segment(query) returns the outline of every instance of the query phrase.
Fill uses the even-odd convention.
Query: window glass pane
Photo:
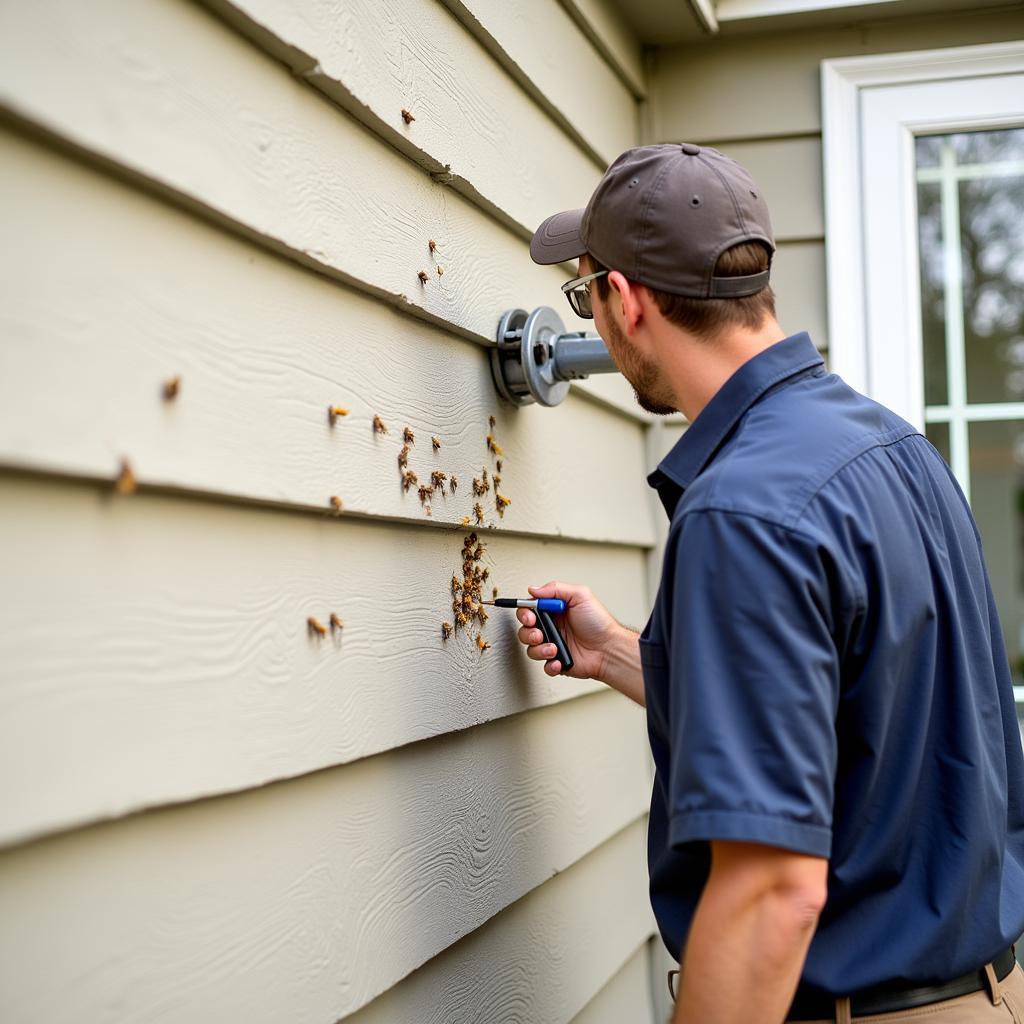
[[[967,398],[968,403],[1024,401],[1024,139],[1013,153],[1022,165],[1019,174],[980,177],[959,182]]]
[[[984,544],[985,558],[998,608],[1015,685],[1021,685],[1024,680],[1024,420],[970,423],[969,430],[971,489],[971,504]]]
[[[915,140],[915,163],[918,168],[927,167],[937,167],[940,162],[942,136],[917,136]]]
[[[951,460],[950,451],[950,432],[948,423],[931,423],[926,425],[925,434],[928,440],[936,447],[948,464]]]
[[[925,396],[925,405],[946,405],[948,401],[945,326],[944,271],[942,243],[941,191],[939,182],[927,181],[918,184],[918,213],[920,280]]]

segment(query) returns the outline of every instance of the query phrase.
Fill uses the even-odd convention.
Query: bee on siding
[[[495,473],[492,478],[492,482],[496,492],[497,492],[501,482],[501,476],[497,473]]]
[[[478,605],[476,609],[476,615],[482,626],[488,619],[489,615],[486,609],[483,605]]]
[[[418,492],[421,503],[426,503],[433,494],[434,490],[433,486],[424,484],[419,486]]]
[[[478,633],[476,640],[477,645],[481,652],[485,651],[491,647],[491,644],[483,639],[482,634]]]
[[[401,111],[401,116],[403,120],[407,125],[411,123],[417,119],[414,116],[408,109],[402,108]]]
[[[426,271],[420,270],[417,275],[419,279],[422,284],[426,284],[429,278],[429,276]]]
[[[404,444],[397,458],[399,467],[403,468],[407,467],[410,452],[409,451],[409,444]]]
[[[459,581],[457,576],[453,573],[451,583],[451,589],[453,594],[455,594],[461,590],[461,585]]]
[[[408,492],[410,489],[418,484],[418,478],[416,473],[411,470],[404,470],[402,477],[402,484],[403,492]]]
[[[511,504],[511,498],[497,493],[495,494],[496,501],[496,506],[499,516],[503,517],[505,509]]]
[[[314,617],[310,615],[307,620],[308,628],[310,632],[322,637],[327,635],[327,628]]]
[[[335,405],[330,405],[328,408],[328,417],[330,425],[334,426],[338,417],[349,415],[349,409]]]
[[[456,492],[458,484],[458,477],[453,473],[450,478],[450,493],[453,494]]]
[[[335,494],[330,497],[330,504],[335,515],[340,515],[343,509],[343,502],[341,498]]]
[[[478,543],[475,548],[473,555],[474,560],[478,561],[482,558],[483,552],[483,548],[482,544]]]
[[[486,477],[486,471],[485,469],[483,478],[474,478],[473,483],[473,491],[475,496],[481,496],[490,490],[490,485]]]
[[[431,473],[431,482],[436,487],[444,494],[444,485],[448,478],[446,472],[436,470]]]
[[[477,524],[484,524],[484,511],[480,503],[475,503],[473,509]]]
[[[490,569],[485,567],[481,573],[481,581],[485,582],[489,579]]]
[[[436,453],[441,447],[442,443],[438,436],[432,436],[431,440],[433,449]]]
[[[406,445],[411,445],[415,443],[415,435],[413,431],[409,426],[405,426],[403,430],[403,439]]]
[[[492,589],[492,599],[497,599],[499,595],[499,588],[495,585]]]
[[[462,518],[461,522],[461,526],[465,527],[470,525],[470,517],[467,515]]]
[[[501,473],[503,469],[503,460],[499,458],[496,462],[496,469],[498,473]]]
[[[438,276],[443,276],[444,272],[444,268],[439,265],[435,268]]]
[[[373,428],[376,433],[383,434],[388,434],[389,432],[387,427],[378,415],[374,415],[373,420]]]
[[[118,475],[115,481],[115,488],[118,493],[124,495],[130,495],[136,492],[138,485],[137,479],[131,464],[127,458],[122,458],[120,462],[120,466]]]
[[[432,239],[428,240],[428,248],[430,253],[432,254],[436,251],[437,245],[436,241]]]
[[[442,637],[445,642],[452,636],[453,630],[452,624],[445,620],[441,625]]]
[[[178,394],[180,389],[181,379],[180,375],[175,375],[164,382],[162,392],[164,400],[173,400]]]
[[[332,612],[330,616],[329,623],[331,631],[340,630],[344,628],[344,624],[340,617],[335,613]]]
[[[495,430],[496,424],[496,418],[493,414],[489,416],[489,426],[491,431]]]

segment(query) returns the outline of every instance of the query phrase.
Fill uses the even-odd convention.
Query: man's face
[[[647,411],[657,415],[666,415],[676,412],[675,398],[655,362],[630,342],[616,318],[615,305],[618,297],[613,289],[607,301],[601,300],[595,280],[588,284],[591,291],[595,325],[621,372],[633,388],[637,403]],[[580,262],[580,275],[594,272],[588,256],[584,255]]]

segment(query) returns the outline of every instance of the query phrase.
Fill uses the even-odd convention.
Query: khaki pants
[[[1024,972],[1018,963],[1002,982],[998,981],[990,965],[985,966],[990,987],[974,993],[897,1012],[877,1015],[850,1017],[849,999],[837,999],[835,1016],[815,1022],[804,1022],[804,1024],[885,1024],[903,1021],[911,1022],[918,1021],[922,1024],[1024,1024]],[[672,991],[672,980],[670,976],[669,985]]]

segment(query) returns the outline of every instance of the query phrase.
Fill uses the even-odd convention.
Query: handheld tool
[[[519,598],[499,598],[492,601],[484,601],[483,604],[507,608],[529,608],[535,612],[546,642],[554,644],[557,652],[556,657],[561,663],[563,674],[573,667],[574,663],[563,636],[551,616],[553,614],[564,614],[567,606],[565,600],[554,598],[523,599]]]

